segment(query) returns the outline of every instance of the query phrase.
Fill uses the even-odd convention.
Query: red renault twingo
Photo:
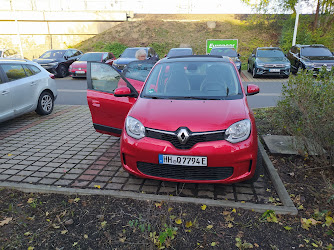
[[[121,136],[121,147],[120,151],[123,168],[130,173],[143,178],[148,178],[166,181],[204,183],[230,183],[244,181],[253,182],[258,178],[262,169],[262,159],[258,149],[257,132],[253,115],[248,106],[246,95],[251,95],[258,93],[260,89],[255,85],[248,85],[246,94],[242,86],[239,74],[233,62],[227,57],[203,56],[186,56],[162,59],[154,66],[147,78],[141,90],[136,80],[136,88],[130,83],[131,79],[126,78],[107,64],[92,63],[88,64],[88,86],[87,97],[92,116],[94,127],[98,132]]]

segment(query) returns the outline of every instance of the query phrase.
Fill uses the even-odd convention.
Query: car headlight
[[[54,66],[58,65],[58,62],[52,62],[54,63],[49,63],[46,65],[50,66]]]
[[[127,134],[132,137],[136,139],[140,139],[144,137],[145,137],[145,128],[141,122],[134,118],[130,116],[127,116],[125,125]]]
[[[250,120],[246,119],[241,121],[240,121],[233,124],[225,131],[225,136],[226,140],[232,143],[235,143],[240,142],[245,140],[249,137],[251,130],[251,124]]]

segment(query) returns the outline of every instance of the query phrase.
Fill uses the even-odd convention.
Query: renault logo
[[[177,137],[180,143],[182,144],[186,144],[189,138],[189,131],[188,133],[187,129],[182,128],[182,130],[181,128],[177,134]]]

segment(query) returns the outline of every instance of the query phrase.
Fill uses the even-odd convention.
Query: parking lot
[[[34,112],[29,113],[20,117],[0,124],[0,186],[16,188],[27,191],[77,193],[84,194],[102,194],[140,199],[167,200],[165,199],[184,202],[193,202],[236,207],[257,208],[272,206],[269,197],[280,200],[267,174],[263,175],[255,184],[212,185],[204,184],[185,184],[143,179],[130,175],[122,169],[119,154],[119,138],[96,133],[92,125],[90,113],[87,106],[56,105],[53,113],[49,116],[41,117]]]

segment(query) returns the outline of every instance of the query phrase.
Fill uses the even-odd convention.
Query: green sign
[[[238,44],[238,39],[210,39],[206,40],[206,53],[208,54],[210,53],[212,48],[217,47],[234,47],[234,48],[237,52]]]

